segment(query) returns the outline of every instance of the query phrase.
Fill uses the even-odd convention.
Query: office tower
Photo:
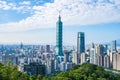
[[[81,53],[85,52],[85,41],[84,32],[78,32],[77,37],[77,49],[78,59],[78,63],[80,63],[80,57]]]
[[[117,51],[116,48],[116,40],[115,40],[111,42],[111,52],[115,53]]]
[[[86,53],[81,53],[81,64],[86,62]]]
[[[66,49],[65,51],[64,49],[64,61],[65,63],[69,62],[69,54]]]
[[[78,32],[77,39],[77,53],[80,54],[84,52],[85,52],[85,41],[84,32]]]
[[[104,67],[106,68],[110,68],[110,56],[109,55],[105,55],[104,58]]]
[[[120,53],[115,53],[117,54],[113,54],[113,69],[120,70]]]
[[[49,54],[50,50],[50,45],[46,45],[46,52],[48,52]]]
[[[62,45],[62,25],[61,16],[59,14],[59,18],[56,24],[56,55],[61,56],[63,56]]]

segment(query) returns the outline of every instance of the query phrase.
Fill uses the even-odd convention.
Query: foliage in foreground
[[[74,68],[69,71],[63,72],[58,73],[60,72],[57,72],[53,74],[44,76],[42,75],[35,75],[29,76],[25,73],[22,73],[18,71],[17,66],[12,66],[10,62],[8,62],[7,65],[4,66],[4,65],[0,63],[0,80],[120,80],[120,75],[115,75],[111,72],[105,71],[104,68],[93,64],[87,63],[82,64],[81,66],[77,65],[73,67]]]
[[[114,74],[111,72],[105,71],[103,67],[88,63],[86,63],[82,64],[79,68],[79,66],[76,67],[76,66],[71,70],[70,71],[62,72],[61,73],[57,75],[58,76],[53,79],[58,80],[120,80],[120,75]]]

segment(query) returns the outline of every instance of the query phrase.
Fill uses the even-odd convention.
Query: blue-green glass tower
[[[63,25],[61,20],[61,16],[59,14],[59,18],[56,24],[56,47],[57,51],[56,49],[56,55],[61,56],[63,56],[62,43],[62,25]]]

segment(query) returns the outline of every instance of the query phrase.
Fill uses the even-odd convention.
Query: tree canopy
[[[39,75],[41,74],[36,75],[32,75],[30,76],[26,74],[28,73],[23,72],[19,72],[17,68],[17,66],[13,66],[9,61],[6,65],[2,65],[4,64],[0,63],[0,80],[120,80],[120,74],[118,74],[116,75],[111,72],[107,71],[105,71],[103,67],[88,63],[84,63],[81,65],[75,65],[71,70],[63,72],[57,72],[53,73],[50,75]]]

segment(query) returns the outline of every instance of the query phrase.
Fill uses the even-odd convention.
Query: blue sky
[[[109,42],[116,39],[120,39],[119,37],[120,35],[119,31],[120,29],[120,0],[0,0],[0,43],[9,43],[7,44],[22,43],[20,42],[31,44],[55,44],[56,38],[56,22],[58,19],[58,13],[60,10],[63,23],[63,41],[64,45],[76,45],[77,32],[85,32],[86,45],[92,42],[98,43],[102,43]]]

